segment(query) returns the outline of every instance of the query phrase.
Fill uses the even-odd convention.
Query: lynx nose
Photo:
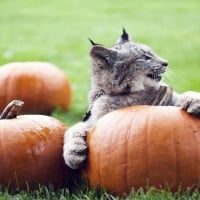
[[[163,66],[167,67],[168,66],[168,62],[167,61],[163,61],[162,64]]]

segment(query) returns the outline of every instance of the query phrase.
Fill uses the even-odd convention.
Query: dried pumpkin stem
[[[11,119],[16,118],[22,107],[24,103],[23,101],[19,100],[14,100],[10,102],[4,109],[0,116],[0,119]]]

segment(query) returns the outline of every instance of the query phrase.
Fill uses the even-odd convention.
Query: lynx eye
[[[145,60],[150,60],[151,58],[152,57],[148,55],[144,55]]]

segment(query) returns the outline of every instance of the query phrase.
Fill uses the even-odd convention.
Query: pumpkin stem
[[[23,101],[19,100],[14,100],[10,102],[4,109],[0,116],[0,119],[11,119],[16,118],[24,103]]]

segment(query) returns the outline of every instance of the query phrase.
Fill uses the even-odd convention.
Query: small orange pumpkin
[[[25,102],[23,113],[49,114],[57,107],[65,111],[69,106],[71,99],[71,89],[70,84],[66,76],[59,68],[52,64],[45,62],[15,62],[13,63],[6,64],[0,67],[0,110],[2,110],[8,103],[14,99],[20,99]]]
[[[37,188],[39,184],[44,185],[52,184],[56,187],[60,186],[69,181],[70,175],[70,171],[65,165],[62,154],[63,138],[64,133],[67,128],[62,122],[52,117],[41,115],[20,115],[15,118],[19,109],[22,105],[22,102],[15,100],[9,104],[1,115],[0,126],[0,184],[14,190],[24,188],[24,189]]]
[[[200,177],[200,119],[199,119],[176,107],[152,106],[134,106],[117,110],[106,115],[100,119],[88,134],[89,154],[88,165],[84,172],[85,177],[89,179],[89,184],[93,187],[98,185],[107,188],[110,193],[117,195],[128,194],[134,186],[135,189],[144,188],[147,186],[153,186],[157,188],[164,188],[168,185],[173,191],[178,190],[180,185],[183,190],[187,187],[194,186],[199,183]]]

